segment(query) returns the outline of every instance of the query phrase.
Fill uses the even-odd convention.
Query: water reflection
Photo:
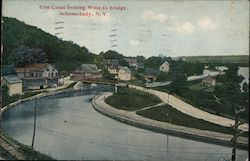
[[[127,125],[116,121],[100,114],[93,109],[89,100],[101,92],[113,90],[112,88],[100,88],[98,87],[91,90],[57,95],[40,99],[38,101],[38,107],[37,128],[35,144],[36,149],[44,153],[48,154],[57,159],[90,160],[170,160],[186,161],[187,160],[198,161],[202,160],[213,161],[222,156],[231,157],[231,148],[211,144],[169,136],[167,142],[167,136],[162,134],[156,133]],[[3,114],[3,119],[2,126],[4,131],[24,144],[31,145],[33,122],[34,101],[30,101],[19,105]],[[243,161],[247,156],[247,152],[240,149],[237,153],[237,161]]]

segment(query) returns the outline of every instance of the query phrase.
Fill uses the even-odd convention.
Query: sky
[[[89,51],[98,54],[102,51],[114,50],[126,56],[133,56],[142,55],[146,57],[161,55],[175,57],[179,56],[214,55],[249,55],[249,0],[177,0],[179,1],[170,0],[72,0],[3,0],[2,16],[13,17],[30,25],[40,28],[44,31],[56,36],[64,40],[69,40],[81,46],[87,47]],[[88,6],[95,6],[98,8],[92,9],[88,8]],[[67,13],[76,15],[66,16]]]

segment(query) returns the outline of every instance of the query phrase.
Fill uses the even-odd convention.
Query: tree
[[[34,63],[40,63],[45,62],[47,61],[47,57],[46,53],[41,50],[42,49],[30,48],[25,46],[21,46],[13,50],[9,58],[9,60],[11,60],[15,62],[15,66],[20,67],[26,66],[26,65]]]
[[[120,65],[123,66],[129,67],[129,65],[127,61],[123,59],[120,59],[119,62]]]
[[[179,72],[175,72],[173,73],[172,74],[172,83],[170,85],[171,89],[170,91],[174,93],[178,93],[177,94],[182,90],[187,88],[187,82],[186,84],[187,79],[187,75],[183,73]]]

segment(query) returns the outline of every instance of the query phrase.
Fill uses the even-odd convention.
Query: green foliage
[[[162,58],[154,56],[150,57],[149,58],[145,60],[144,65],[145,67],[150,68],[158,69],[160,65],[165,61],[163,60],[162,59]]]
[[[129,67],[129,65],[127,61],[123,59],[120,59],[119,62],[120,65],[123,66]]]
[[[58,61],[71,61],[76,60],[89,63],[90,62],[94,62],[96,55],[89,53],[88,49],[84,47],[79,46],[70,41],[64,41],[39,29],[39,28],[27,25],[25,23],[21,22],[14,18],[3,17],[3,31],[4,29],[3,36],[3,41],[4,51],[2,60],[4,64],[9,64],[14,63],[12,59],[8,59],[13,50],[21,46],[27,46],[31,48],[37,48],[42,49],[46,54],[47,52],[48,61],[55,63]]]
[[[143,108],[144,107],[151,106],[161,102],[161,100],[157,97],[153,95],[140,91],[135,89],[131,89],[126,87],[119,87],[118,89],[118,93],[114,93],[112,96],[108,97],[105,101],[110,105],[116,108],[126,110],[131,111]]]
[[[20,67],[27,66],[25,65],[36,63],[42,63],[47,61],[47,56],[45,52],[44,52],[40,49],[31,48],[24,46],[20,46],[12,51],[12,52],[8,58],[9,61],[14,62],[15,62],[15,66]]]
[[[214,131],[228,134],[232,134],[233,131],[232,128],[219,125],[205,121],[201,119],[195,118],[191,116],[185,114],[173,108],[172,106],[168,105],[163,105],[165,106],[160,106],[152,108],[145,110],[135,112],[139,115],[156,120],[170,123],[187,127],[195,128],[199,129],[204,130]],[[244,134],[247,135],[248,133]]]
[[[198,91],[187,89],[189,88],[182,89],[177,92],[172,89],[171,90],[171,86],[162,86],[164,87],[159,87],[155,88],[155,89],[166,92],[169,92],[178,96],[186,102],[194,106],[210,113],[233,119],[234,119],[235,115],[234,112],[235,104],[241,105],[245,107],[249,108],[248,99],[247,94],[242,94],[234,95],[222,93],[223,94],[216,94],[212,92],[208,92],[203,90]],[[242,120],[248,121],[248,113],[246,112],[247,113],[242,113],[239,115]],[[219,98],[220,103],[216,102],[214,95]]]
[[[172,77],[170,73],[162,72],[161,72],[155,77],[157,77],[157,81],[161,82],[166,81],[170,81]]]
[[[242,63],[249,64],[249,55],[236,55],[238,56],[233,55],[231,55],[226,56],[193,56],[181,57],[184,59],[188,62],[206,63],[216,63],[220,64],[225,63],[231,63],[229,64],[236,63]]]
[[[99,55],[104,59],[122,59],[125,57],[123,55],[118,53],[118,52],[110,50],[104,53],[104,52],[99,53],[101,54]]]
[[[184,74],[180,72],[174,72],[176,73],[172,73],[172,83],[170,84],[171,90],[171,94],[172,92],[176,93],[180,93],[181,91],[182,90],[187,88],[187,76]]]
[[[41,93],[39,92],[26,92],[22,95],[17,95],[9,96],[8,93],[8,87],[5,85],[3,85],[2,88],[2,107],[3,107],[9,104],[19,100],[22,99],[35,95]]]

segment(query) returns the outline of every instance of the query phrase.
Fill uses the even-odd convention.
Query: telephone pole
[[[232,155],[232,161],[235,161],[236,159],[236,155],[237,143],[237,139],[244,131],[238,129],[238,128],[242,123],[243,125],[243,122],[239,122],[239,116],[237,116],[241,113],[246,111],[245,107],[244,109],[237,110],[235,107],[235,125],[232,126],[233,130],[234,130],[233,133],[233,138],[231,140],[233,144]]]
[[[37,104],[37,100],[35,95],[35,102],[34,115],[34,119],[33,132],[32,143],[31,147],[32,145],[32,149],[34,146],[35,132],[36,130],[36,114]]]

